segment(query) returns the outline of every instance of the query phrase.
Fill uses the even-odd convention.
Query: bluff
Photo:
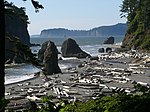
[[[16,37],[18,37],[21,43],[23,44],[30,45],[30,38],[27,28],[27,23],[20,18],[18,18],[20,17],[12,14],[5,14],[5,31]]]
[[[24,8],[19,8],[14,5],[7,2],[5,2],[5,32],[6,30],[5,39],[5,60],[11,60],[11,62],[14,58],[14,57],[18,56],[18,57],[23,59],[27,58],[28,52],[30,55],[30,50],[28,46],[30,45],[30,37],[27,28],[28,21],[28,17],[25,13]],[[26,55],[25,53],[26,51]]]
[[[83,37],[90,36],[98,37],[103,36],[112,36],[125,35],[127,28],[127,24],[121,23],[119,23],[114,25],[108,26],[103,26],[95,28],[88,30],[70,30],[62,28],[48,29],[42,30],[40,36],[41,37],[55,37],[60,36],[58,37],[74,36],[85,36]]]

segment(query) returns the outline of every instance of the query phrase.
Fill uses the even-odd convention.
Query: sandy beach
[[[144,61],[149,58],[143,58],[146,55],[138,55],[141,57],[136,57],[129,53],[124,54],[127,56],[122,55],[122,54],[117,54],[111,53],[113,54],[108,54],[104,56],[100,55],[98,60],[84,59],[74,59],[74,62],[78,61],[79,65],[69,68],[62,70],[63,74],[57,74],[45,77],[42,73],[42,72],[36,74],[35,77],[29,80],[24,81],[8,85],[5,85],[5,98],[10,100],[10,102],[6,108],[7,109],[11,109],[15,110],[20,109],[26,109],[30,108],[31,104],[30,101],[34,101],[38,104],[40,105],[41,103],[41,98],[46,96],[53,95],[54,97],[54,101],[57,101],[59,99],[65,99],[71,102],[78,100],[83,101],[90,99],[94,99],[100,97],[101,95],[105,95],[112,94],[112,92],[124,91],[128,94],[133,94],[135,93],[134,88],[134,83],[138,83],[142,85],[149,86],[150,84],[150,67],[149,67],[144,63],[150,63]],[[139,59],[138,58],[142,58],[143,60],[139,61],[134,61]]]

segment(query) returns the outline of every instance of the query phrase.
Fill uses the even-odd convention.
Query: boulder
[[[104,53],[104,48],[99,48],[98,52],[100,53]]]
[[[108,48],[110,47],[106,48],[106,52],[110,53],[111,51],[112,53],[112,48]]]
[[[108,39],[104,41],[104,44],[114,44],[114,37],[110,36],[112,37],[106,38]]]
[[[43,62],[44,66],[44,71],[43,69],[44,74],[49,75],[55,74],[57,73],[61,73],[61,71],[58,65],[58,51],[54,43],[50,41],[45,42],[42,46],[42,47],[39,52],[41,53],[42,51],[44,55],[39,55],[41,56],[37,58],[42,59],[41,61]]]
[[[66,40],[65,40],[62,45],[61,50],[63,58],[64,57],[73,57],[82,58],[91,57],[89,54],[81,50],[81,49],[77,43],[76,42],[76,41],[70,38]]]

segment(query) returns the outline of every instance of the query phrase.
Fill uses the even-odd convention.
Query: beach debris
[[[36,96],[27,96],[26,98],[32,101],[41,101],[41,98],[39,98]]]
[[[50,87],[52,85],[51,82],[45,82],[43,85],[43,87]]]
[[[11,93],[10,92],[6,92],[5,95],[6,96],[11,95]]]

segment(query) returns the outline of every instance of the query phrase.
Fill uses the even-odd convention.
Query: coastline
[[[146,67],[144,63],[147,58],[144,58],[147,56],[136,53],[132,56],[131,50],[130,52],[117,54],[116,53],[106,54],[107,56],[106,57],[102,59],[101,55],[99,55],[99,60],[81,59],[82,60],[76,59],[78,60],[75,59],[71,62],[76,62],[77,60],[78,65],[63,70],[63,74],[57,74],[49,76],[46,77],[40,74],[36,75],[36,77],[25,81],[14,83],[15,84],[5,85],[6,94],[5,92],[5,98],[10,100],[11,101],[6,108],[8,109],[15,108],[23,108],[24,103],[25,101],[28,105],[30,100],[36,102],[37,104],[41,102],[41,98],[47,96],[52,95],[57,99],[66,99],[71,102],[76,99],[77,100],[84,101],[93,98],[97,98],[97,96],[92,96],[95,94],[100,95],[104,94],[107,95],[112,94],[113,91],[119,91],[123,90],[128,94],[134,94],[134,84],[135,82],[141,84],[146,85],[144,86],[150,85],[150,67]],[[137,59],[136,55],[143,59],[139,62],[134,63]]]

